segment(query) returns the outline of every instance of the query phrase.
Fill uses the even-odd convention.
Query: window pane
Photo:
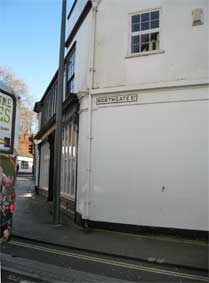
[[[155,40],[154,41],[160,40],[159,39],[159,32],[155,32],[157,33],[152,33],[151,36],[151,41]]]
[[[74,78],[72,78],[68,83],[68,95],[74,93],[75,93],[74,80]]]
[[[141,36],[141,41],[142,43],[149,42],[149,34],[145,34]]]
[[[70,60],[68,63],[68,81],[70,77]]]
[[[132,24],[132,32],[140,31],[140,24],[139,23],[136,23]]]
[[[73,93],[74,93],[74,79],[71,80],[70,92]]]
[[[150,13],[145,13],[141,15],[141,21],[144,22],[145,21],[149,21],[149,17]]]
[[[138,53],[139,51],[140,36],[133,36],[131,39],[131,53]]]
[[[68,70],[68,79],[70,79],[73,74],[74,69],[73,71],[73,65],[71,60],[69,61]]]
[[[132,41],[132,44],[139,44],[139,36],[132,36],[132,40],[131,38]]]
[[[29,165],[27,161],[21,161],[21,168],[24,169],[28,169],[29,167]]]
[[[139,45],[132,45],[131,49],[131,53],[138,53],[139,51]]]
[[[143,31],[144,30],[148,30],[149,28],[149,22],[142,22],[141,25],[141,30]]]
[[[71,77],[73,73],[73,67],[72,62],[70,62],[69,75],[69,77]]]
[[[151,28],[159,28],[159,20],[154,20],[152,21],[151,22]]]
[[[159,11],[153,11],[155,12],[151,12],[151,20],[155,19],[159,19]]]
[[[134,15],[136,16],[132,16],[132,24],[135,23],[139,23],[140,21],[140,15]]]
[[[141,52],[144,52],[149,51],[149,43],[145,43],[141,44]]]
[[[68,61],[68,80],[72,77],[74,73],[75,61],[75,51],[70,57]]]
[[[153,50],[159,50],[159,32],[155,33],[152,33],[151,36],[151,44],[150,49]]]

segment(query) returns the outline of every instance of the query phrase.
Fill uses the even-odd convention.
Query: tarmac
[[[79,250],[94,252],[99,254],[108,255],[138,260],[145,262],[151,262],[163,265],[190,268],[193,269],[208,271],[208,240],[192,240],[188,238],[184,238],[175,236],[155,235],[142,235],[110,231],[99,229],[85,229],[77,225],[62,215],[61,225],[53,225],[51,209],[48,203],[44,197],[35,194],[34,185],[32,181],[19,178],[16,185],[16,194],[17,194],[13,225],[13,235],[18,237],[37,241],[71,248]]]
[[[3,262],[3,274],[6,270],[6,272],[13,273],[17,276],[10,281],[26,283],[44,282],[65,283],[69,282],[74,283],[78,283],[91,282],[96,283],[101,282],[101,283],[105,282],[110,283],[112,282],[117,283],[123,283],[128,281],[126,281],[114,278],[104,276],[96,274],[92,274],[88,272],[80,271],[74,269],[58,266],[37,261],[23,258],[16,258],[10,255],[6,254],[1,254],[1,262]],[[22,280],[22,276],[29,277],[25,280]],[[9,282],[7,281],[2,281],[3,282]]]

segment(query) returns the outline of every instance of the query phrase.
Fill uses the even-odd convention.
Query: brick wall
[[[18,154],[19,156],[30,157],[32,158],[33,157],[32,154],[29,153],[28,150],[29,147],[31,134],[29,133],[24,133],[20,135],[19,136],[19,142],[18,140],[19,145]]]

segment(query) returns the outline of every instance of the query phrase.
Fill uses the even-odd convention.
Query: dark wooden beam
[[[92,5],[91,1],[88,1],[82,12],[73,28],[66,41],[65,46],[68,47],[69,47],[74,38],[78,31],[80,27],[84,21],[86,17],[91,9]]]

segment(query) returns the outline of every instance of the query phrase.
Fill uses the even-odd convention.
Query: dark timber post
[[[61,175],[61,162],[62,140],[62,107],[63,85],[64,62],[65,48],[65,35],[66,13],[66,0],[62,0],[62,14],[61,25],[60,48],[59,59],[58,82],[57,99],[56,108],[56,118],[55,135],[54,164],[54,178],[53,187],[54,185],[53,194],[53,223],[55,224],[59,224],[60,222],[60,197]]]

